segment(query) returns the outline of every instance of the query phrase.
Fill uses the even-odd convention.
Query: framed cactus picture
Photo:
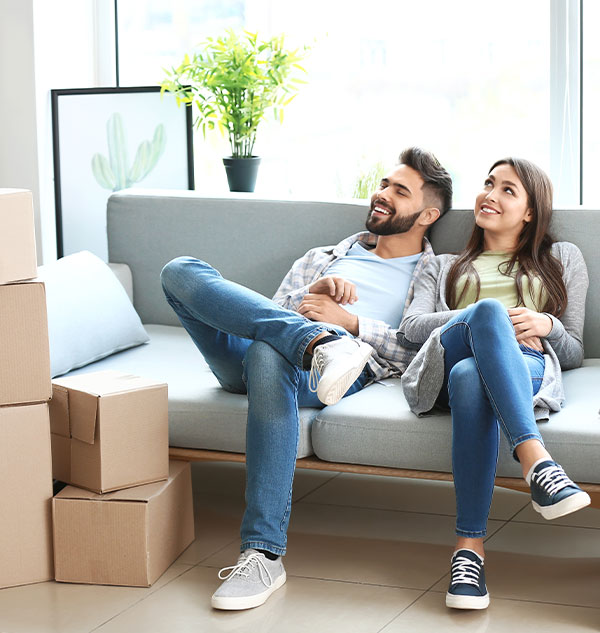
[[[108,197],[115,192],[132,188],[159,189],[194,189],[192,125],[191,108],[177,108],[176,97],[168,92],[161,96],[159,86],[151,87],[71,89],[51,91],[52,107],[57,246],[58,257],[87,249],[108,262],[106,227],[106,205]]]

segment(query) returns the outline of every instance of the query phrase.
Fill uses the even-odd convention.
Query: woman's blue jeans
[[[470,306],[452,319],[442,328],[441,341],[445,351],[445,375],[444,386],[439,401],[448,403],[451,409],[453,429],[452,457],[457,509],[456,534],[464,537],[479,538],[486,535],[486,525],[492,498],[498,454],[500,427],[506,436],[513,452],[520,443],[532,439],[542,441],[534,416],[532,398],[539,389],[544,374],[544,354],[519,344],[516,340],[514,329],[505,307],[496,299],[484,299]]]
[[[309,390],[309,372],[302,369],[306,347],[313,338],[324,331],[350,335],[343,328],[311,321],[297,313],[283,308],[256,292],[223,278],[220,273],[203,261],[188,257],[180,257],[168,263],[161,273],[162,286],[167,299],[224,389],[233,393],[248,394],[248,413],[246,443],[246,508],[241,526],[242,550],[253,548],[266,550],[278,555],[285,555],[292,496],[292,487],[299,436],[299,407],[324,407],[316,395]],[[360,391],[369,378],[366,369],[345,395]]]

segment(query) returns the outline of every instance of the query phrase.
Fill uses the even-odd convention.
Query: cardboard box
[[[52,482],[48,404],[8,407],[0,407],[0,588],[45,581],[53,578],[51,516]]]
[[[17,189],[0,189],[0,284],[35,278],[37,274],[37,266],[34,221],[33,200],[31,191]]]
[[[168,396],[166,384],[116,371],[103,371],[57,379],[53,383],[53,395],[50,406],[54,478],[99,493],[107,492],[162,480],[168,478]]]
[[[99,495],[71,486],[65,488],[53,498],[53,512],[55,567],[56,581],[96,584],[138,586],[151,586],[194,539],[194,522],[190,464],[182,461],[171,461],[168,481]]]
[[[50,360],[45,288],[42,282],[27,282],[9,285],[0,285],[0,406],[48,401],[51,395]]]

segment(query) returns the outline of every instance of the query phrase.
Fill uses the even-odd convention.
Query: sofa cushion
[[[312,438],[315,454],[320,458],[328,461],[434,471],[451,472],[451,448],[452,428],[450,414],[440,414],[419,418],[410,411],[398,379],[391,379],[370,386],[319,412],[313,424]],[[559,412],[551,415],[550,420],[539,425],[546,446],[555,459],[560,462],[571,477],[581,482],[600,483],[600,417],[598,413],[597,386],[600,382],[600,359],[587,359],[581,368],[565,372],[563,376],[566,395],[566,407]],[[506,438],[502,434],[497,476],[521,477],[520,467],[511,457]]]
[[[187,333],[181,326],[145,325],[151,340],[149,344],[124,351],[72,372],[70,375],[107,369],[115,369],[166,382],[169,387],[169,442],[171,446],[238,452],[245,452],[247,405],[247,396],[225,392],[221,387]],[[302,408],[300,412],[300,427],[298,457],[305,457],[312,454],[310,428],[318,409]]]
[[[108,266],[98,257],[87,251],[82,251],[39,268],[39,278],[45,282],[46,289],[51,366],[51,375],[55,377],[125,349],[147,342],[149,338],[123,286]]]

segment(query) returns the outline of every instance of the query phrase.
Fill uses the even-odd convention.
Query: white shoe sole
[[[546,520],[552,520],[564,516],[588,506],[592,502],[589,496],[586,492],[582,491],[572,495],[553,505],[549,506],[541,506],[532,500],[532,504],[535,511],[541,514]]]
[[[275,581],[271,587],[260,593],[251,596],[235,597],[223,597],[213,595],[211,599],[211,606],[216,609],[225,610],[242,610],[254,608],[264,604],[271,594],[285,584],[286,580],[285,570]]]
[[[446,606],[450,608],[461,609],[469,609],[476,610],[488,608],[490,602],[489,595],[481,596],[472,596],[456,595],[448,593],[446,595]]]
[[[373,351],[372,347],[366,343],[358,341],[361,354],[356,365],[338,377],[333,377],[320,380],[317,389],[317,396],[322,403],[328,405],[333,405],[340,401],[354,382],[361,374],[365,366]]]

